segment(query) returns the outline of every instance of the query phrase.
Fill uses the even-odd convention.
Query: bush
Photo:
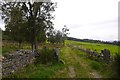
[[[52,59],[53,53],[53,49],[49,48],[45,48],[47,47],[43,48],[44,49],[40,50],[39,56],[36,58],[36,62],[39,63],[45,64],[48,63],[52,63],[53,61],[53,57]]]
[[[120,75],[120,54],[116,53],[115,57],[114,58],[114,67],[117,73],[118,78]]]
[[[102,65],[100,63],[96,62],[92,62],[90,65],[92,69],[99,70],[101,69]]]

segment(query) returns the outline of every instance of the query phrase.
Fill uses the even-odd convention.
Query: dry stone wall
[[[70,45],[70,44],[67,46],[71,47],[81,50],[86,53],[86,54],[88,57],[92,57],[96,59],[101,58],[107,62],[110,62],[111,61],[111,57],[110,52],[108,49],[101,50],[101,53],[99,53],[95,51],[88,49],[80,46]]]
[[[4,57],[3,56],[2,63],[2,77],[8,76],[14,73],[15,72],[16,72],[27,65],[33,63],[35,59],[32,51],[28,50],[18,50],[13,53],[11,53],[7,55]]]

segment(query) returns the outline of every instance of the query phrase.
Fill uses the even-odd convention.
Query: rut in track
[[[86,63],[85,58],[82,57],[84,56],[79,56],[75,51],[74,53],[74,49],[73,51],[70,47],[66,47],[66,49],[65,49],[63,57],[65,61],[65,65],[67,65],[66,68],[57,72],[56,77],[59,77],[57,76],[62,77],[63,77],[67,78],[65,77],[70,78],[101,78],[101,75],[98,74],[97,71],[91,69],[87,62]]]

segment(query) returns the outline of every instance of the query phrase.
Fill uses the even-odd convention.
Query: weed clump
[[[96,62],[92,62],[90,65],[92,69],[99,70],[101,69],[102,65],[100,63]]]
[[[44,48],[41,49],[39,53],[39,55],[36,59],[36,63],[42,63],[43,64],[52,63],[52,53],[53,53],[52,49],[44,47]]]
[[[114,58],[114,65],[113,63],[114,67],[114,68],[117,73],[116,77],[119,77],[120,75],[120,54],[116,53],[115,57]]]
[[[53,64],[61,61],[58,61],[58,58],[56,57],[56,53],[53,48],[47,48],[45,47],[41,49],[39,55],[36,59],[36,63],[49,64]]]

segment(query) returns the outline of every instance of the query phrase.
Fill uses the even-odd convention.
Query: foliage
[[[0,27],[0,42],[2,39],[2,31]]]
[[[97,70],[99,70],[103,67],[102,64],[98,63],[100,62],[94,62],[94,61],[90,63],[91,68]]]
[[[63,45],[65,40],[66,40],[68,33],[67,33],[69,30],[65,25],[63,29],[62,27],[62,31],[58,30],[51,29],[47,34],[48,38],[48,41],[52,43],[63,43]]]
[[[63,38],[62,35],[64,34],[62,32],[58,30],[59,31],[55,30],[57,31],[53,30],[52,32],[46,34],[48,34],[48,41],[52,43],[62,43],[63,41],[62,42]]]
[[[55,18],[53,16],[52,14],[55,10],[56,4],[52,3],[35,2],[31,3],[33,2],[12,2],[14,3],[10,2],[2,2],[1,4],[2,10],[1,8],[2,12],[2,20],[3,18],[6,25],[5,26],[7,34],[9,34],[9,36],[13,37],[13,40],[19,41],[20,44],[22,41],[26,41],[31,42],[32,46],[33,49],[37,49],[37,44],[36,46],[37,41],[41,42],[45,42],[46,40],[46,33],[47,29],[52,28],[53,23],[50,21]]]
[[[115,58],[114,65],[115,70],[117,73],[117,77],[119,77],[120,75],[120,54],[116,53],[115,57],[113,58]]]
[[[36,59],[36,63],[40,63],[45,64],[49,63],[50,64],[54,61],[53,58],[53,49],[44,47],[43,49],[42,47],[42,51],[41,49],[39,55]]]
[[[69,33],[68,32],[69,30],[65,24],[63,29],[62,27],[63,39],[63,43],[66,44],[64,43],[67,38],[67,36]]]

